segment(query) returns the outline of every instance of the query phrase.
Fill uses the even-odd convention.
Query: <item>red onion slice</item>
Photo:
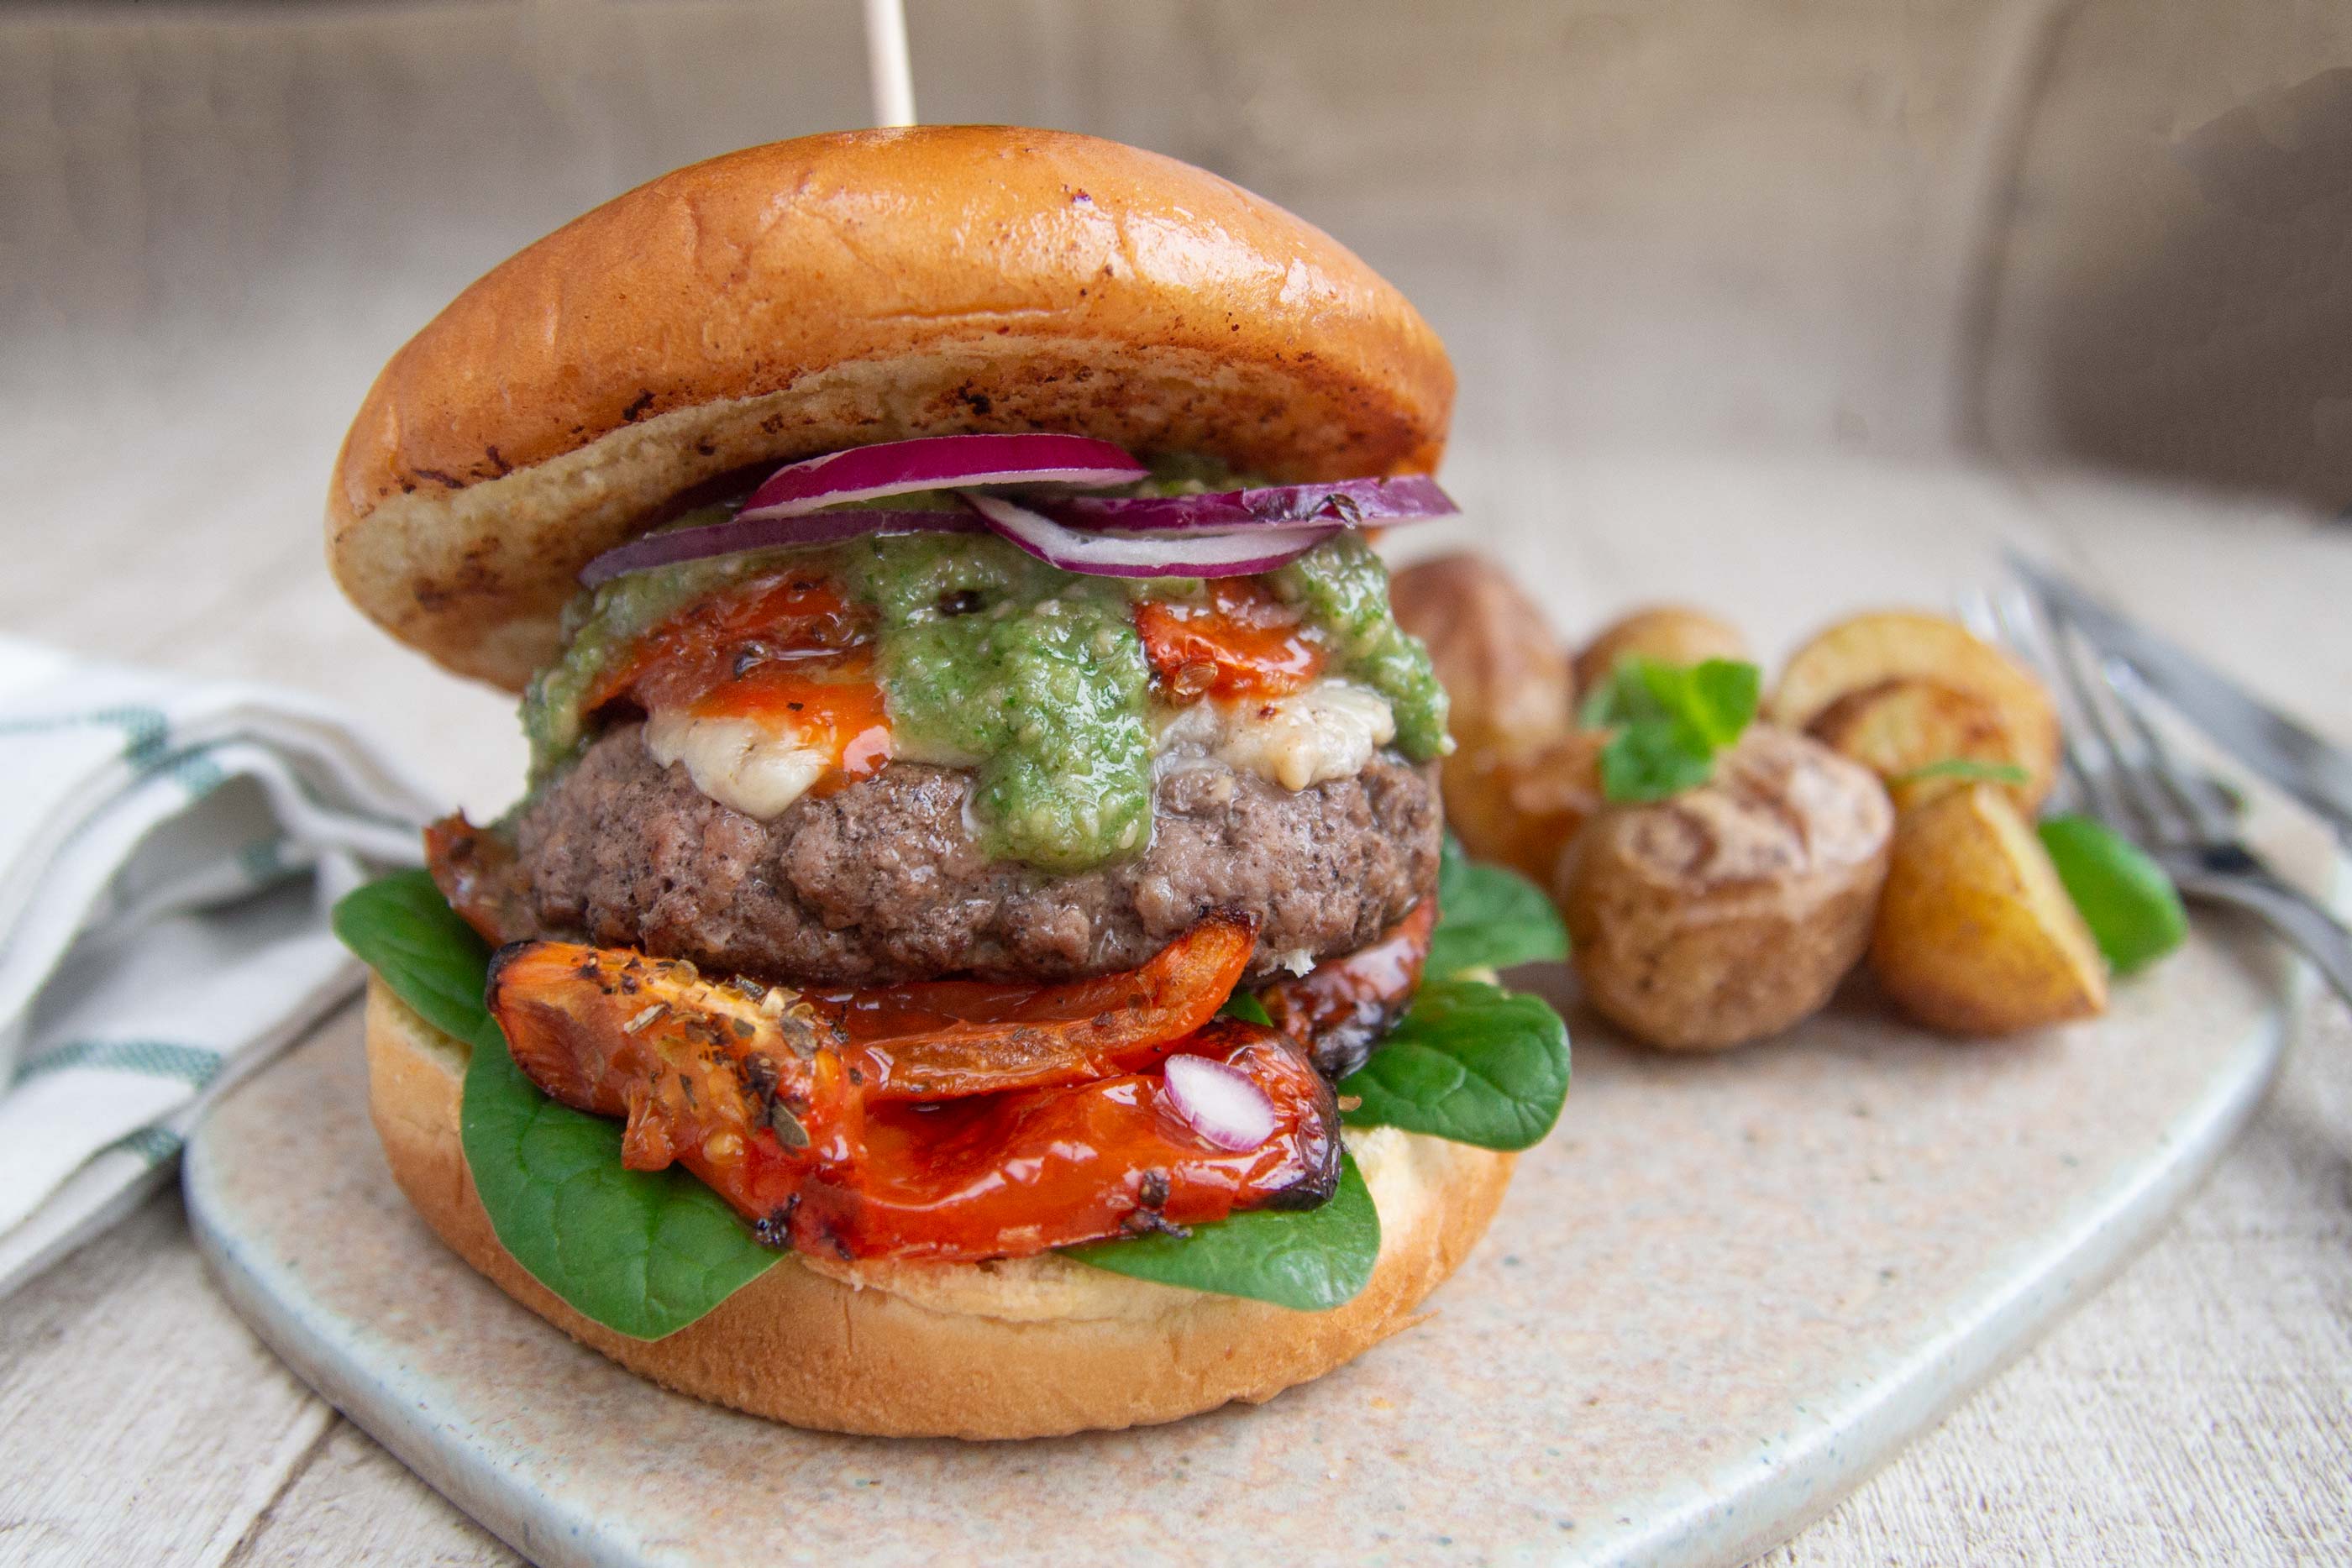
[[[988,485],[1108,486],[1147,479],[1150,472],[1119,446],[1099,440],[1062,434],[940,435],[877,444],[822,455],[780,468],[759,486],[738,514],[744,520],[793,517],[839,505],[928,490]]]
[[[1351,526],[1377,523],[1400,523],[1458,514],[1458,507],[1430,476],[1412,476],[1388,479],[1356,479],[1191,496],[1117,497],[1073,497],[1032,499],[1031,506],[1060,523],[1082,528],[1142,531],[1233,530],[1321,523]]]
[[[968,510],[915,511],[870,509],[806,516],[751,519],[740,517],[729,522],[645,536],[594,558],[580,573],[579,581],[590,589],[624,574],[707,558],[781,547],[827,543],[870,534],[987,531],[982,519]]]
[[[961,497],[981,514],[992,532],[1057,569],[1083,575],[1141,578],[1160,577],[1213,578],[1261,574],[1286,564],[1341,529],[1340,523],[1294,524],[1279,528],[1261,528],[1244,532],[1198,532],[1171,537],[1168,533],[1108,535],[1076,532],[1034,510],[999,497],[960,491]]]
[[[1276,1131],[1276,1112],[1269,1097],[1245,1072],[1223,1061],[1199,1055],[1175,1055],[1163,1064],[1168,1104],[1205,1141],[1224,1151],[1247,1152],[1263,1146]]]

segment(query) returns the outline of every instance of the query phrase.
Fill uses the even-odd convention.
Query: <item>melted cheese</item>
[[[1164,757],[1206,756],[1237,770],[1249,771],[1293,791],[1360,773],[1379,748],[1394,739],[1395,725],[1390,703],[1374,692],[1344,680],[1326,678],[1286,697],[1202,701],[1156,715],[1156,750]]]
[[[788,727],[772,727],[742,717],[702,717],[680,709],[657,709],[649,716],[644,733],[647,749],[663,767],[682,762],[696,788],[711,800],[762,821],[780,816],[838,762],[835,757]]]

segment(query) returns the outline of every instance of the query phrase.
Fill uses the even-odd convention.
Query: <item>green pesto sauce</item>
[[[835,545],[749,553],[626,575],[580,597],[565,613],[566,652],[532,682],[521,713],[532,746],[534,790],[572,761],[587,738],[580,704],[609,658],[661,620],[732,582],[796,562],[833,576],[877,614],[877,656],[899,756],[971,768],[976,774],[973,812],[989,854],[1068,873],[1142,850],[1150,836],[1151,801],[1148,664],[1131,617],[1137,601],[1189,597],[1202,591],[1198,580],[1105,579],[1062,572],[992,536],[921,534],[867,537]],[[1389,611],[1385,566],[1360,535],[1348,530],[1271,575],[1276,591],[1328,633],[1339,653],[1331,672],[1381,692],[1396,715],[1398,748],[1416,762],[1437,757],[1444,745],[1445,700],[1422,644],[1398,629]],[[717,519],[698,514],[679,526]]]

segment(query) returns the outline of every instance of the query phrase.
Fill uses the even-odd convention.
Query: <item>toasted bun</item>
[[[1327,235],[1223,180],[1171,159],[1080,135],[996,127],[934,127],[817,136],[747,150],[682,169],[617,198],[525,249],[475,283],[394,356],[375,382],[344,443],[328,501],[329,559],[344,590],[374,620],[453,670],[515,689],[558,651],[558,617],[582,565],[627,537],[670,497],[730,471],[865,444],[931,434],[1044,429],[1097,435],[1141,453],[1192,452],[1292,481],[1432,470],[1444,448],[1454,382],[1441,342],[1400,294]]]
[[[1507,1183],[1515,1157],[1384,1128],[1349,1139],[1381,1215],[1382,1247],[1372,1281],[1353,1301],[1328,1312],[1306,1312],[1128,1279],[1050,1256],[983,1264],[829,1264],[789,1256],[695,1323],[658,1342],[634,1341],[583,1318],[528,1274],[498,1241],[467,1170],[458,1131],[465,1051],[372,978],[365,1022],[373,1116],[397,1183],[435,1230],[466,1260],[540,1316],[633,1371],[680,1392],[804,1427],[871,1435],[1013,1438],[1169,1421],[1238,1400],[1255,1404],[1330,1370],[1415,1321],[1414,1309],[1460,1262],[1487,1227]]]

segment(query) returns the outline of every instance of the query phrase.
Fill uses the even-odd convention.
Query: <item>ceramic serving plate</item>
[[[1999,1044],[1956,1045],[1899,1029],[1862,988],[1774,1047],[1692,1060],[1633,1051],[1571,1009],[1576,1081],[1559,1129],[1526,1157],[1494,1229],[1416,1326],[1334,1375],[1274,1400],[1157,1428],[1028,1443],[896,1442],[798,1432],[667,1395],[569,1342],[447,1254],[395,1190],[367,1122],[356,1009],[227,1100],[191,1143],[184,1178],[195,1229],[225,1291],[291,1366],[434,1486],[528,1556],[546,1565],[788,1562],[1029,1563],[1737,1563],[1794,1531],[2010,1357],[2139,1248],[2226,1146],[2270,1082],[2308,986],[2301,972],[2242,931],[2203,925],[2181,955],[2118,988],[2111,1015],[2093,1024]],[[1517,983],[1549,989],[1565,974],[1536,970]]]

